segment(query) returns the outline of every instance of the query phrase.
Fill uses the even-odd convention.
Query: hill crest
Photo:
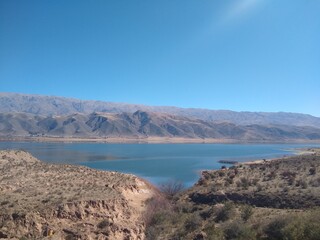
[[[146,112],[162,113],[190,118],[194,118],[215,123],[224,122],[233,123],[237,125],[249,125],[251,124],[270,125],[310,126],[311,127],[320,128],[320,118],[306,114],[282,112],[239,112],[227,110],[215,110],[195,108],[183,108],[167,106],[151,106],[135,104],[119,103],[88,100],[83,100],[71,98],[60,97],[39,95],[34,95],[14,93],[0,93],[0,113],[6,113],[15,112],[30,113],[43,116],[63,116],[78,113],[89,114],[94,112],[117,113],[121,113],[125,112],[129,113],[133,113],[140,110]]]

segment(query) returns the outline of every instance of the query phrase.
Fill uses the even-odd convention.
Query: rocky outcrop
[[[155,191],[151,185],[134,176],[115,172],[98,171],[79,166],[44,164],[24,151],[0,151],[0,238],[9,239],[15,238],[40,239],[144,239],[144,224],[142,220],[146,200],[152,197]]]

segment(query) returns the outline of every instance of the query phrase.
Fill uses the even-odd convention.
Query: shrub
[[[186,230],[190,232],[196,230],[201,227],[202,223],[202,220],[200,216],[196,214],[196,215],[191,216],[186,220],[184,225]]]
[[[226,221],[233,217],[235,214],[235,208],[233,203],[231,202],[226,202],[222,208],[217,212],[216,221],[218,222],[222,221]]]
[[[165,212],[165,213],[170,212],[172,208],[168,200],[161,196],[158,195],[148,200],[146,209],[143,216],[143,219],[147,226],[150,226],[154,224],[160,220],[157,218],[161,218],[162,213]]]
[[[214,224],[211,224],[207,225],[204,229],[204,231],[207,235],[207,239],[210,240],[222,240],[226,239],[224,237],[224,233],[222,229],[220,228],[215,227],[215,225]]]
[[[159,234],[158,229],[155,227],[151,226],[147,228],[146,227],[145,236],[146,234],[146,239],[148,240],[152,240],[157,239],[157,238]]]
[[[209,209],[204,210],[199,213],[199,214],[201,217],[201,218],[205,220],[211,217],[214,213],[214,212],[213,208],[209,208]]]
[[[309,170],[309,174],[311,175],[315,175],[316,173],[316,168],[315,167],[311,167]]]
[[[153,214],[152,215],[152,216],[148,224],[148,225],[155,226],[160,224],[168,220],[169,215],[170,217],[170,212],[169,212],[165,210],[161,211],[158,211]]]
[[[102,229],[108,226],[110,225],[108,224],[110,224],[108,220],[105,219],[103,220],[102,221],[98,223],[97,227],[100,229]]]
[[[248,189],[248,188],[251,184],[250,180],[249,179],[245,177],[241,177],[240,180],[240,186],[244,189]]]
[[[145,234],[146,232],[146,239],[151,240],[158,239],[155,237],[157,237],[161,234],[163,226],[165,223],[170,222],[172,218],[173,220],[172,213],[172,208],[170,204],[169,205],[168,200],[163,197],[159,196],[156,196],[147,202],[147,207],[144,213],[143,217],[146,227]]]
[[[234,175],[232,175],[230,176],[225,179],[226,183],[230,184],[229,185],[233,183],[233,179]],[[233,177],[232,178],[232,176],[233,176]]]
[[[277,178],[276,177],[276,172],[275,171],[271,171],[269,174],[268,173],[266,177],[269,179],[267,180],[270,180]]]
[[[261,180],[259,178],[255,178],[253,179],[252,180],[252,185],[255,185],[253,186],[257,185],[257,183]]]
[[[267,169],[265,168],[267,167],[263,166],[259,168],[261,169],[259,170],[265,171]]]
[[[296,175],[296,173],[288,170],[284,171],[281,173],[282,179],[287,180],[287,181],[289,185],[293,185],[295,181]]]
[[[274,240],[279,240],[284,239],[284,235],[283,231],[284,227],[288,224],[288,220],[284,218],[277,218],[275,219],[267,225],[265,231],[264,231],[267,236],[267,239]]]
[[[261,184],[257,184],[256,187],[256,191],[259,192],[263,190],[263,188]]]
[[[191,213],[193,209],[193,205],[190,203],[180,203],[174,206],[174,211],[181,213]]]
[[[252,215],[253,214],[253,210],[252,206],[248,205],[244,205],[241,210],[241,217],[245,222],[249,220],[249,219]]]
[[[305,180],[301,180],[301,179],[297,181],[296,182],[296,186],[299,187],[299,186],[304,189],[307,189],[308,187],[308,185],[306,181]]]
[[[299,239],[307,240],[311,240],[320,239],[320,221],[319,210],[313,210],[312,212],[307,214],[305,213],[302,215],[289,218],[278,218],[273,221],[269,224],[265,230],[268,239],[275,240],[275,239],[280,240],[284,239],[287,240],[301,240]]]
[[[313,180],[310,180],[309,184],[310,183],[312,187],[319,187],[320,185],[320,177],[317,178]]]
[[[6,201],[2,201],[0,205],[3,206],[10,203],[9,201],[5,200]]]
[[[245,240],[252,240],[256,239],[256,234],[254,230],[249,227],[245,224],[240,222],[233,222],[227,226],[224,231],[225,238],[228,240],[230,239]]]
[[[171,180],[164,183],[160,184],[159,188],[162,193],[169,199],[171,199],[176,195],[181,192],[184,188],[184,184],[182,182],[173,180]]]

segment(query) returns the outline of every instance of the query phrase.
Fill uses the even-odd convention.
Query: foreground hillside
[[[224,142],[237,141],[265,142],[276,141],[282,142],[289,141],[320,141],[320,128],[279,125],[250,125],[242,126],[227,122],[219,123],[161,113],[156,113],[140,111],[132,113],[103,113],[81,114],[74,114],[66,116],[53,116],[48,117],[22,113],[0,113],[0,139],[6,140],[23,138],[36,139],[53,138],[87,140],[122,141],[152,141],[157,138],[160,141],[196,141],[200,142],[220,141]]]
[[[20,151],[0,151],[0,238],[34,239],[144,239],[144,224],[141,217],[145,207],[145,201],[154,195],[154,188],[135,176],[113,172],[99,171],[80,166],[47,164],[39,161],[26,152]]]
[[[317,128],[320,128],[320,118],[305,114],[280,112],[276,113],[260,112],[238,112],[226,110],[217,110],[190,108],[183,108],[164,106],[150,106],[124,103],[120,103],[96,101],[89,101],[77,99],[51,96],[34,95],[11,93],[0,93],[0,113],[8,113],[12,112],[17,113],[29,113],[44,116],[70,115],[76,113],[89,114],[93,112],[118,113],[126,112],[131,114],[138,111],[164,113],[183,117],[200,119],[201,120],[213,122],[226,122],[241,125],[251,125],[255,124],[262,125],[276,125],[301,126],[309,126]]]
[[[243,164],[215,171],[204,171],[202,177],[195,186],[166,201],[162,199],[153,199],[153,215],[148,218],[146,231],[148,239],[163,239],[218,240],[240,239],[245,240],[265,239],[284,240],[315,240],[320,238],[320,150],[314,150],[312,154],[292,157],[270,161],[260,161],[259,163]]]
[[[251,240],[260,239],[313,240],[320,239],[320,149],[313,149],[311,154],[266,161],[241,164],[219,170],[204,171],[200,180],[191,188],[179,193],[182,189],[180,183],[170,182],[160,186],[161,193],[146,182],[134,176],[115,172],[99,171],[80,166],[44,164],[24,151],[0,151],[0,239],[101,239],[196,240],[227,240],[232,239]]]
[[[302,155],[270,161],[263,161],[258,163],[244,164],[237,165],[228,169],[217,171],[204,171],[201,178],[196,186],[188,193],[190,198],[193,202],[201,204],[216,203],[228,200],[241,203],[246,203],[260,207],[289,208],[302,208],[320,206],[320,175],[316,172],[320,170],[320,156],[315,154],[306,156]]]

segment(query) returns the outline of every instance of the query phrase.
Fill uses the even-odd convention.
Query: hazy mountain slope
[[[308,140],[320,140],[320,129],[309,127],[290,126],[280,125],[255,125],[239,126],[232,123],[217,123],[160,113],[154,113],[139,111],[132,113],[103,113],[81,114],[74,114],[66,116],[59,116],[53,117],[22,113],[0,113],[0,136],[4,139],[11,137],[27,137],[34,136],[89,138],[126,138],[135,139],[153,137],[201,139],[228,139],[244,141],[273,141]]]
[[[80,113],[89,114],[93,112],[97,112],[120,113],[124,112],[133,113],[139,110],[143,111],[165,113],[208,121],[221,122],[229,122],[238,125],[260,124],[259,125],[273,124],[301,126],[310,126],[320,128],[320,118],[305,114],[278,112],[280,113],[252,112],[237,112],[225,110],[214,110],[189,108],[167,107],[151,106],[96,101],[86,101],[75,99],[59,97],[21,94],[9,93],[0,93],[0,112],[4,113],[15,112],[30,113],[47,116],[52,115],[68,115],[76,113]]]

